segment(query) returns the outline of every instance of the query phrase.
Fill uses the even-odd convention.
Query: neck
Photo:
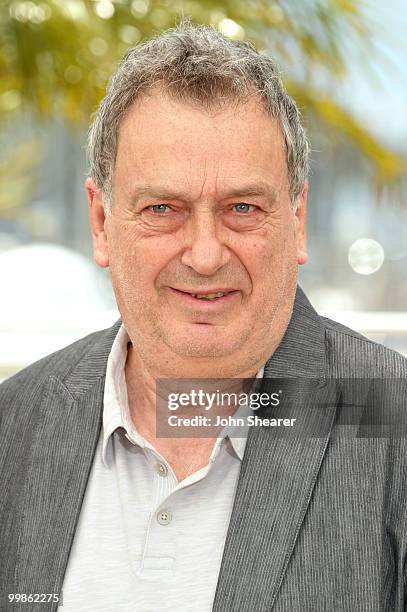
[[[250,367],[242,370],[233,372],[234,376],[224,376],[222,369],[217,369],[215,374],[212,368],[198,377],[194,371],[186,367],[175,372],[173,368],[164,368],[161,362],[152,362],[144,360],[142,355],[129,343],[125,368],[125,373],[130,415],[132,420],[140,434],[152,443],[157,444],[156,429],[157,406],[161,399],[167,407],[169,393],[190,393],[195,387],[193,379],[201,379],[198,387],[211,394],[216,390],[222,393],[236,393],[247,392],[250,386],[250,379],[255,378],[266,359],[262,357]],[[194,405],[193,414],[205,414],[205,408]],[[180,443],[185,438],[167,438],[167,443]],[[237,407],[231,407],[230,414],[235,411]],[[157,379],[161,380],[157,385]],[[190,438],[189,443],[194,439]],[[205,439],[201,439],[202,444]]]

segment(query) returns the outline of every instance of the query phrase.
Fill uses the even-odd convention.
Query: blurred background
[[[213,0],[54,0],[32,1],[0,0],[0,271],[1,285],[0,314],[0,381],[33,361],[90,332],[111,325],[118,317],[108,271],[97,268],[92,259],[86,199],[83,185],[87,170],[85,147],[88,124],[103,94],[110,75],[127,48],[189,16],[193,22],[213,25],[231,38],[252,41],[260,51],[275,57],[289,92],[298,102],[313,146],[308,216],[310,262],[300,269],[300,283],[319,312],[345,323],[377,341],[407,354],[407,89],[406,0],[232,0],[223,3]]]

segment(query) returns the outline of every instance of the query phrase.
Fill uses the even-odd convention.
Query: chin
[[[182,357],[211,358],[215,358],[224,357],[239,349],[242,343],[242,336],[236,335],[235,339],[231,338],[229,333],[228,338],[223,338],[218,326],[203,324],[193,324],[193,329],[188,333],[168,335],[168,332],[163,336],[163,340],[170,350]]]

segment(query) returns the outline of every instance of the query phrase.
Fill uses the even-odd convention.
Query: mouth
[[[237,290],[232,290],[228,289],[223,291],[195,293],[186,292],[170,287],[171,292],[176,296],[182,299],[184,303],[192,305],[196,308],[197,307],[203,308],[211,310],[214,306],[220,306],[228,303],[235,299],[240,292]]]

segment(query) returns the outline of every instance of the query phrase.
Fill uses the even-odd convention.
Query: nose
[[[188,246],[184,251],[181,259],[182,263],[194,269],[197,273],[208,276],[212,275],[229,261],[230,257],[230,252],[224,243],[220,240],[216,217],[212,211],[202,211],[192,216],[189,220],[189,226],[187,234],[187,238]]]

